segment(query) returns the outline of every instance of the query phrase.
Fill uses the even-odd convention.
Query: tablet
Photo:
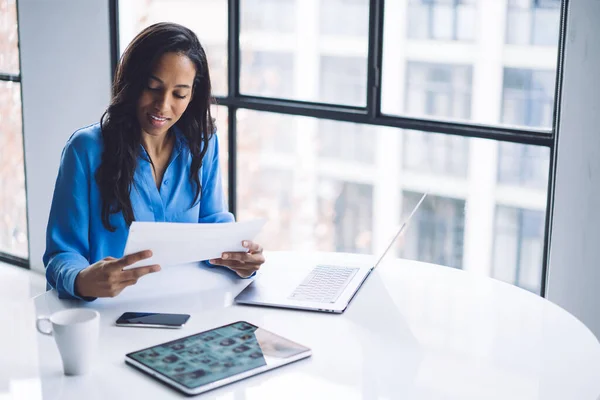
[[[189,395],[199,394],[228,384],[293,362],[310,356],[312,351],[308,348],[244,321],[240,321],[141,350],[126,354],[125,362],[148,374],[175,389]]]

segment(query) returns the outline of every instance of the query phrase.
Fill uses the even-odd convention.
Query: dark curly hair
[[[211,84],[206,54],[197,37],[190,29],[174,23],[158,23],[147,28],[137,35],[125,50],[117,68],[112,88],[112,97],[109,107],[100,120],[102,136],[104,146],[100,165],[95,175],[102,201],[102,217],[103,225],[112,232],[116,231],[109,219],[111,214],[122,213],[128,227],[135,219],[130,199],[130,194],[141,143],[141,128],[136,115],[136,109],[139,98],[146,86],[155,64],[163,54],[171,52],[185,55],[194,63],[196,70],[192,91],[192,98],[187,108],[175,125],[180,129],[187,142],[192,159],[189,179],[195,190],[194,205],[198,200],[201,188],[199,172],[210,139],[214,132],[214,121],[210,112],[210,106],[213,100],[211,92]]]

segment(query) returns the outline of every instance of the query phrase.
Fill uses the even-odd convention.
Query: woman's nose
[[[168,105],[168,96],[164,95],[160,95],[155,98],[154,105],[157,110],[162,111],[166,109]]]

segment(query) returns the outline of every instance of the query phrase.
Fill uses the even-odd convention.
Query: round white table
[[[20,361],[21,369],[13,384],[25,382],[33,399],[94,399],[181,398],[181,394],[126,365],[123,358],[126,353],[239,320],[245,320],[312,348],[311,358],[221,388],[200,396],[222,399],[479,399],[578,399],[600,399],[600,343],[580,321],[549,301],[510,285],[450,268],[407,260],[389,260],[373,271],[343,315],[262,307],[232,305],[232,299],[251,281],[237,279],[228,272],[192,264],[165,268],[159,273],[145,277],[113,299],[102,299],[89,303],[59,300],[54,290],[34,298],[27,320],[69,307],[92,307],[101,313],[100,351],[94,371],[88,376],[64,377],[58,351],[52,338],[29,332],[33,324],[25,323],[33,356]],[[328,253],[271,252],[263,268],[292,268],[316,262],[362,265],[374,261],[370,256]],[[115,327],[114,322],[124,311],[189,313],[192,319],[181,330]]]

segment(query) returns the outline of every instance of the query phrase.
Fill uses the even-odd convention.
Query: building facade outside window
[[[557,46],[559,37],[557,28],[560,22],[560,14],[559,9],[561,4],[561,0],[508,0],[507,7],[507,25],[506,44],[526,46],[530,45],[539,46]]]
[[[469,119],[471,114],[472,82],[472,67],[464,65],[437,64],[409,61],[407,67],[406,90],[406,112],[411,115],[442,117],[452,117],[460,119]]]
[[[471,41],[475,39],[477,22],[476,7],[479,0],[410,0],[408,6],[408,37],[411,39],[459,41]]]
[[[544,214],[539,211],[502,206],[498,206],[496,210],[495,223],[495,238],[493,269],[493,277],[529,290],[535,293],[539,293],[541,281],[541,269],[534,266],[541,265],[540,261],[542,257],[543,245]]]

